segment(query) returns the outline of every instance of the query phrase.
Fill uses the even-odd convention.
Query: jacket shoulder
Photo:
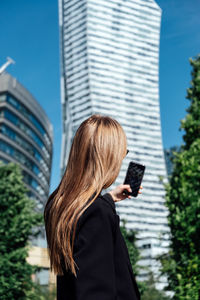
[[[79,219],[77,225],[78,225],[77,230],[79,231],[82,226],[87,222],[91,224],[93,223],[95,226],[95,223],[100,221],[101,219],[102,221],[103,222],[108,221],[108,222],[112,227],[115,232],[116,222],[116,214],[114,209],[113,208],[114,202],[112,198],[108,200],[109,199],[106,198],[110,196],[99,195],[98,196],[86,209],[82,214]],[[111,200],[112,201],[113,201],[113,206],[112,204]]]
[[[105,205],[106,203],[107,207],[108,205],[110,209],[111,207],[113,211],[116,215],[116,206],[114,201],[110,193],[107,193],[103,195],[99,195],[99,196],[103,202],[101,202]]]

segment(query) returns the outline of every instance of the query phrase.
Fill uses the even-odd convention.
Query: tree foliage
[[[122,226],[120,226],[120,229],[125,241],[127,247],[133,271],[135,277],[136,276],[139,274],[139,269],[142,269],[137,264],[140,257],[140,254],[138,249],[135,243],[136,242],[137,234],[134,230],[127,230],[126,227],[126,222],[128,222],[124,219],[122,219]],[[142,295],[145,289],[145,283],[138,281],[137,282],[138,288],[140,292],[141,296]]]
[[[42,214],[36,213],[35,208],[35,202],[27,197],[27,189],[22,180],[22,174],[20,166],[18,164],[10,163],[6,165],[1,163],[0,166],[0,299],[4,300],[13,299],[35,299],[33,290],[34,284],[31,279],[31,275],[35,272],[37,268],[28,264],[26,259],[27,259],[29,247],[29,238],[33,232],[32,229],[42,223]],[[38,235],[36,231],[34,235]]]
[[[193,67],[191,86],[187,91],[187,98],[190,102],[190,106],[186,110],[188,113],[183,121],[182,119],[180,128],[185,130],[183,137],[185,144],[181,146],[181,151],[175,154],[173,161],[174,165],[173,171],[166,186],[166,204],[169,210],[168,222],[171,230],[170,252],[162,256],[161,260],[163,267],[162,271],[167,275],[169,284],[168,289],[174,291],[173,299],[178,300],[200,300],[200,55],[194,59],[190,59],[191,66]]]
[[[53,287],[49,286],[43,286],[38,282],[35,283],[34,291],[34,295],[35,299],[40,300],[55,300],[56,298],[57,293],[56,288],[56,286]]]
[[[149,278],[148,280],[143,282],[137,280],[137,284],[141,295],[141,299],[148,300],[146,299],[153,300],[169,300],[170,298],[166,296],[163,292],[157,290],[155,286],[155,281],[153,275],[151,271],[148,267],[143,267],[138,265],[138,261],[140,258],[140,253],[135,243],[137,238],[137,232],[133,230],[127,230],[126,227],[126,220],[122,218],[122,224],[123,224],[120,228],[121,232],[123,236],[128,249],[130,260],[133,270],[134,275],[137,276],[141,270],[142,269],[143,269],[149,273]]]
[[[155,288],[155,280],[152,272],[150,272],[149,274],[149,278],[146,282],[145,280],[145,288],[143,294],[141,298],[141,300],[170,300],[170,297],[166,295],[165,294],[163,291],[160,291]]]

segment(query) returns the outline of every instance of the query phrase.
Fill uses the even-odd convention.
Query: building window
[[[30,153],[28,154],[30,154],[34,157],[45,166],[46,172],[48,169],[48,167],[46,163],[41,155],[33,145],[32,145],[24,139],[18,134],[13,130],[11,128],[4,124],[0,124],[0,133],[1,133],[6,136],[13,140],[24,149]]]
[[[23,116],[27,118],[39,131],[43,136],[46,135],[46,132],[43,126],[42,125],[32,113],[21,103],[15,98],[9,94],[8,94],[6,98],[6,101],[10,104],[20,112],[21,112]],[[50,144],[50,140],[48,137],[49,142]]]

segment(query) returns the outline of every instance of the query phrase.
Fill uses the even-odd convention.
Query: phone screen
[[[126,190],[124,190],[124,193],[132,196],[137,197],[143,177],[145,169],[145,166],[141,164],[131,161],[129,164],[124,182],[124,184],[129,184],[132,190],[132,192],[131,193]]]

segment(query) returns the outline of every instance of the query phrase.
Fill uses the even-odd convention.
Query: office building
[[[167,182],[167,176],[163,149],[161,129],[159,97],[159,52],[161,9],[154,0],[96,0],[59,0],[60,49],[61,55],[61,90],[62,120],[63,128],[61,158],[61,176],[63,175],[67,162],[72,140],[80,123],[94,113],[111,116],[119,121],[127,135],[129,153],[123,162],[119,176],[111,188],[123,183],[127,167],[130,160],[144,164],[146,169],[143,181],[143,193],[137,197],[116,203],[117,211],[122,219],[127,219],[126,228],[139,231],[137,245],[141,251],[142,257],[139,264],[150,269],[158,275],[159,266],[154,259],[156,255],[167,251],[169,242],[169,229],[167,223],[167,209],[165,205],[165,192],[163,183]],[[137,279],[142,281],[148,278],[148,270],[143,269]],[[156,286],[161,289],[166,283],[166,278],[160,278]]]
[[[0,160],[4,163],[13,162],[19,164],[22,170],[23,181],[28,190],[28,196],[36,200],[37,210],[43,212],[43,207],[47,200],[49,193],[52,163],[53,132],[53,128],[44,110],[29,92],[26,88],[21,85],[17,80],[7,73],[0,74]],[[34,245],[34,252],[32,248],[28,260],[33,265],[35,261],[39,265],[45,267],[36,275],[41,284],[47,284],[49,279],[53,276],[49,272],[49,267],[46,266],[46,256],[44,257],[43,253],[46,253],[46,242],[43,228],[40,234],[37,238],[31,239],[32,245]]]
[[[172,174],[174,166],[173,160],[175,157],[174,153],[180,152],[181,151],[181,147],[179,146],[173,146],[167,149],[164,149],[164,152],[166,165],[168,177],[169,178]]]
[[[49,194],[50,179],[51,175],[52,155],[53,131],[52,126],[46,114],[40,105],[29,92],[17,80],[7,73],[3,73],[0,77],[0,160],[5,163],[14,162],[19,164],[22,169],[23,179],[25,184],[28,189],[28,195],[36,200],[38,209],[43,210],[44,203],[46,202]]]

